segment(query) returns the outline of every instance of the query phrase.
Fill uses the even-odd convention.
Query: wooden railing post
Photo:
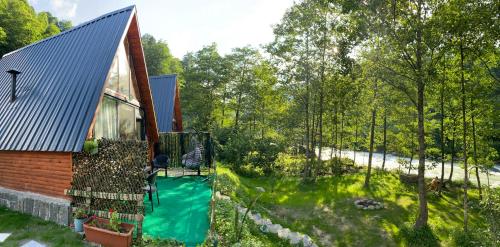
[[[87,187],[86,189],[87,193],[88,191],[90,195],[91,196],[87,197],[86,196],[85,205],[88,211],[89,210],[90,210],[91,205],[91,201],[92,197],[91,199],[92,196],[91,187]]]
[[[136,215],[137,227],[137,239],[141,239],[142,238],[142,234],[143,228],[142,230],[143,221],[144,217],[142,213],[143,203],[143,198],[141,197],[140,196],[137,200],[138,214]]]

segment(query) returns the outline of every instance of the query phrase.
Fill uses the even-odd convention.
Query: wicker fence
[[[71,188],[65,193],[73,198],[72,202],[74,207],[80,207],[88,209],[91,213],[105,218],[109,218],[109,208],[118,212],[121,218],[137,225],[137,232],[139,238],[141,233],[142,216],[144,211],[144,207],[142,201],[144,197],[143,187],[146,175],[142,169],[149,164],[148,157],[148,147],[146,142],[138,141],[112,140],[103,139],[98,141],[98,152],[94,154],[83,152],[73,154],[73,180]]]
[[[211,134],[208,132],[174,132],[170,133],[160,133],[158,151],[157,149],[156,153],[168,155],[170,162],[169,166],[174,168],[177,167],[182,167],[182,155],[193,151],[197,145],[201,145],[203,148],[203,165],[210,168],[214,160],[214,155],[213,140]]]

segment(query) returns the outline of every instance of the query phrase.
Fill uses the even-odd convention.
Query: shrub
[[[331,174],[336,175],[342,175],[346,173],[356,172],[360,170],[354,166],[354,161],[348,158],[344,158],[334,157],[333,158],[327,161],[323,162],[323,165],[317,169],[321,169],[318,174],[323,175],[328,174],[331,170]]]
[[[419,229],[414,229],[413,225],[409,224],[404,224],[401,228],[401,233],[404,240],[406,242],[406,246],[440,246],[438,238],[434,234],[432,230],[429,226],[425,226]]]
[[[237,131],[233,129],[223,128],[216,130],[215,135],[217,138],[218,159],[223,162],[231,165],[236,172],[242,170],[241,166],[250,164],[254,167],[259,167],[265,174],[269,174],[273,172],[275,162],[280,152],[284,151],[284,147],[279,140],[272,138],[260,138],[247,131]]]
[[[236,170],[236,172],[240,175],[245,177],[254,178],[265,175],[264,171],[261,167],[257,167],[251,164],[245,164],[247,165],[239,166]]]
[[[484,231],[484,229],[472,227],[466,232],[464,232],[463,229],[457,229],[451,233],[450,238],[453,245],[463,247],[489,246],[498,246],[498,241],[496,245],[494,242],[493,237],[488,231]]]
[[[227,195],[231,195],[236,189],[236,184],[229,176],[225,174],[222,174],[217,176],[217,190],[219,190],[222,194]]]
[[[482,214],[485,215],[487,220],[489,224],[489,230],[494,239],[492,240],[498,244],[497,246],[500,246],[500,220],[499,222],[500,216],[500,188],[494,188],[490,189],[485,189],[484,197],[479,206]]]
[[[275,162],[275,167],[274,172],[277,173],[283,173],[284,175],[295,176],[299,176],[302,172],[304,168],[305,162],[305,156],[301,155],[294,156],[286,153],[279,153]]]

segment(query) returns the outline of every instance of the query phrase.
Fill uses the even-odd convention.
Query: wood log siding
[[[70,188],[72,177],[72,154],[64,152],[33,152],[11,151],[0,151],[0,186],[15,190],[32,192],[54,197],[67,198],[64,194],[64,190]]]

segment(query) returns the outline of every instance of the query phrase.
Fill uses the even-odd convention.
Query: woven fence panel
[[[73,175],[72,190],[86,190],[90,187],[92,192],[120,193],[125,194],[144,194],[143,189],[145,182],[146,174],[143,170],[148,164],[148,148],[147,143],[142,141],[110,140],[103,139],[98,141],[98,150],[97,154],[91,154],[84,152],[73,154]],[[107,211],[106,210],[113,209],[120,213],[133,214],[142,213],[143,209],[137,205],[137,202],[133,201],[114,200],[94,198],[91,203],[90,209]],[[87,199],[83,197],[73,196],[73,201],[76,206],[84,206]]]
[[[167,155],[169,158],[169,167],[182,167],[182,155],[190,152],[194,150],[196,145],[201,145],[203,148],[203,166],[210,167],[214,158],[213,140],[210,133],[204,132],[173,132],[171,133],[160,133],[159,138],[159,153]]]

